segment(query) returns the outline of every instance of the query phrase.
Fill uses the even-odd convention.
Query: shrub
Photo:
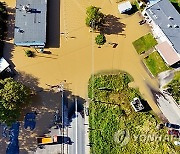
[[[30,50],[26,50],[25,53],[27,57],[33,57],[34,55],[34,53]]]
[[[95,37],[96,44],[101,45],[103,45],[106,41],[106,37],[102,34],[98,34],[100,35],[97,35],[96,39]]]

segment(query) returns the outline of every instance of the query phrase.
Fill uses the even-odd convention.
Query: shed
[[[0,57],[0,73],[1,73],[10,66],[8,62],[2,57],[1,59]]]
[[[121,14],[126,12],[132,9],[132,5],[131,5],[130,1],[126,1],[126,2],[121,3],[118,5],[118,9]]]
[[[140,111],[144,109],[144,106],[143,105],[138,97],[135,97],[131,103],[132,106],[136,112]]]
[[[15,10],[16,8],[15,20],[14,39],[14,44],[20,46],[32,46],[40,48],[42,48],[45,46],[46,40],[46,28],[47,4],[47,0],[16,0],[16,5]]]

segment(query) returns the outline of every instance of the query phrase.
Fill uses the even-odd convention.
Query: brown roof
[[[172,65],[179,61],[180,61],[180,58],[176,51],[172,48],[166,40],[165,42],[161,43],[156,46],[156,48],[160,54],[167,64]]]

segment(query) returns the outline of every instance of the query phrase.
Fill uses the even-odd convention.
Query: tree
[[[106,37],[102,34],[98,34],[100,35],[97,35],[95,39],[96,43],[96,44],[101,45],[103,45],[106,41]]]
[[[21,110],[23,106],[24,105],[29,102],[30,94],[31,94],[31,90],[22,84],[13,80],[12,78],[7,78],[3,80],[0,80],[0,120],[1,122],[10,123],[14,121],[19,117]]]
[[[4,40],[7,32],[7,21],[8,15],[6,7],[6,3],[4,2],[0,2],[0,57],[4,56],[3,55]]]
[[[98,29],[99,27],[100,26],[101,26],[104,20],[104,15],[101,11],[100,13],[100,9],[99,7],[91,6],[87,8],[86,11],[87,16],[86,19],[86,24],[87,26],[92,28],[94,29]]]

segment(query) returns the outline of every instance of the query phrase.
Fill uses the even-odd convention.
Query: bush
[[[103,45],[106,41],[106,37],[102,34],[98,34],[100,35],[97,35],[96,39],[95,37],[96,44],[101,45]]]
[[[34,55],[34,53],[30,50],[26,50],[25,53],[27,57],[33,57]]]

